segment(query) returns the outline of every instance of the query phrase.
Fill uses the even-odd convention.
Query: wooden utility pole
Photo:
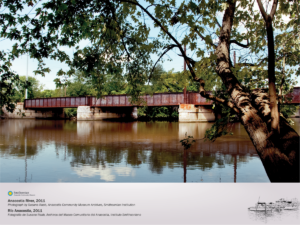
[[[28,59],[29,53],[27,53],[27,65],[26,72],[27,70],[26,75],[26,82],[28,82]],[[25,92],[25,99],[28,99],[28,90],[26,87]]]
[[[186,62],[184,57],[184,73],[186,70]],[[184,53],[186,56],[186,45],[184,45]]]
[[[234,50],[234,67],[236,64],[236,52]]]

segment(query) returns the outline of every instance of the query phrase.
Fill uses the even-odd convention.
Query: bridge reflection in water
[[[203,138],[206,129],[210,127],[213,123],[144,122],[132,122],[128,123],[97,121],[76,121],[22,120],[8,120],[0,123],[0,135],[2,142],[0,146],[1,174],[1,182],[18,182],[24,180],[24,174],[26,170],[26,177],[31,177],[31,182],[101,182],[106,181],[129,182],[251,182],[269,182],[259,158],[243,127],[237,123],[232,125],[231,130],[235,135],[222,137],[213,143],[208,141],[197,140]],[[197,141],[186,154],[186,164],[184,160],[184,151],[179,141],[184,138],[186,133],[194,137]],[[25,161],[28,168],[24,169]]]

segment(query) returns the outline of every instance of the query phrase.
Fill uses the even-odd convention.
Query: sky
[[[52,70],[44,77],[40,75],[35,76],[33,71],[37,68],[37,60],[26,57],[28,55],[24,55],[14,61],[12,66],[12,70],[16,72],[20,75],[26,75],[28,70],[28,76],[34,76],[40,81],[40,83],[44,85],[44,89],[55,89],[55,84],[53,80],[57,78],[56,73],[61,69],[66,70],[69,68],[64,64],[57,61],[46,59],[45,61],[46,65]],[[182,71],[184,63],[182,57],[178,56],[178,50],[173,50],[163,57],[164,61],[162,64],[164,69],[167,71],[171,70],[178,71]],[[0,50],[4,49],[8,50],[12,47],[12,42],[8,40],[0,39]],[[147,19],[146,22],[147,24],[151,24],[151,28],[150,37],[157,37],[158,32],[158,28],[153,28],[153,23],[151,19]],[[71,56],[73,53],[74,49],[66,47],[61,47],[61,49]],[[30,12],[29,16],[34,16],[35,9],[27,8],[23,13],[28,13]],[[187,53],[189,57],[192,57],[195,61],[195,56],[192,52],[187,49]],[[84,47],[90,43],[87,41],[82,41],[79,47]],[[152,59],[155,63],[159,56],[157,55],[151,55]],[[180,40],[184,36],[181,34],[177,34],[178,40]],[[219,23],[222,19],[222,15],[218,15]],[[298,84],[300,84],[300,77],[297,78]],[[38,4],[36,8],[40,7]],[[237,51],[237,58],[239,56]],[[166,60],[171,59],[172,61]],[[0,8],[0,13],[2,10]],[[42,2],[46,0],[40,1]]]
[[[64,64],[57,61],[47,59],[45,62],[49,67],[51,71],[44,77],[40,75],[35,76],[33,70],[34,71],[37,67],[37,60],[31,58],[24,55],[14,61],[11,68],[21,76],[26,75],[27,73],[27,64],[28,66],[28,76],[34,76],[41,82],[39,83],[45,84],[44,89],[55,89],[55,83],[52,81],[57,78],[56,74],[60,69],[67,70],[68,66]],[[165,60],[162,64],[165,70],[168,71],[174,69],[174,71],[182,71],[184,63],[182,57],[177,56],[173,51],[168,54],[172,60],[172,61]],[[1,42],[1,46],[11,46],[11,42],[9,40]],[[63,48],[69,55],[73,54],[73,49]],[[158,57],[154,55],[151,56],[154,62]],[[163,58],[167,59],[170,58],[166,56]]]

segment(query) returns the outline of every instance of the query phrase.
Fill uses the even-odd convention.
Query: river
[[[235,123],[231,125],[230,130],[234,135],[228,135],[221,137],[214,142],[200,140],[204,137],[206,129],[210,127],[212,123],[147,122],[72,121],[52,120],[10,119],[0,121],[0,182],[7,182],[231,182],[270,182],[263,166],[246,132],[241,124]],[[185,139],[185,134],[193,136],[196,141],[185,155],[180,140]],[[300,132],[299,119],[294,119],[295,123],[294,127],[298,133]]]

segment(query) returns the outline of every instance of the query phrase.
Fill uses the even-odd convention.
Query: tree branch
[[[268,125],[271,121],[271,115],[270,102],[268,94],[266,90],[262,89],[254,89],[251,94],[251,96],[252,102],[255,107],[263,117],[265,121],[267,121]]]
[[[262,59],[261,60],[258,64],[248,63],[238,63],[235,65],[240,66],[259,66],[265,61],[269,59],[266,57]]]
[[[249,42],[247,39],[247,44],[246,45],[238,42],[235,40],[230,40],[230,44],[232,44],[232,43],[244,48],[249,48]]]
[[[272,8],[270,14],[271,20],[273,20],[275,13],[277,8],[278,0],[274,0]]]
[[[264,61],[268,60],[268,57],[264,57],[266,58],[261,59],[259,63],[258,64],[248,63],[238,63],[235,65],[242,66],[261,66],[261,65]],[[290,53],[292,52],[288,52],[286,53],[285,53],[276,58],[276,61],[278,61],[284,58],[288,58],[292,56],[298,57],[297,56],[297,55],[293,54],[298,52]]]
[[[231,98],[235,103],[237,105],[239,97],[242,94],[243,88],[237,79],[234,75],[231,70],[230,55],[230,36],[233,23],[234,14],[236,6],[236,1],[227,0],[228,6],[226,9],[223,17],[222,28],[220,31],[219,42],[217,47],[215,53],[217,57],[217,62],[216,71],[221,78],[226,88],[228,93],[231,97]]]
[[[130,53],[129,53],[125,43],[124,40],[124,38],[127,30],[126,28],[123,34],[120,34],[121,38],[122,44],[125,50],[127,55],[128,61],[129,62],[131,57]],[[116,8],[112,7],[110,8],[114,18],[118,26],[119,30],[120,32],[121,30],[121,28],[119,23],[118,22],[116,15],[115,9]]]
[[[146,10],[149,10],[147,9],[153,6],[163,6],[167,8],[171,8],[178,9],[176,7],[172,7],[168,5],[164,4],[166,5],[158,4],[151,4],[153,5],[148,5],[150,6],[146,7]]]
[[[214,17],[215,23],[219,26],[217,27],[221,28],[221,26],[216,17],[215,19]]]
[[[188,59],[181,45],[176,39],[161,23],[148,11],[141,5],[137,2],[128,0],[121,0],[121,2],[127,2],[135,5],[140,7],[157,25],[167,34],[170,38],[171,39],[175,42],[181,53],[185,61],[189,60]],[[197,77],[191,65],[192,64],[187,64],[193,78],[197,78]]]
[[[203,41],[206,41],[204,36],[198,31],[196,27],[194,28],[193,29]],[[215,48],[218,46],[216,45],[211,41],[212,42],[208,42],[208,44],[209,44],[214,48]]]
[[[186,56],[186,60],[185,60],[187,64],[191,64],[192,67],[194,67],[196,63],[196,61],[195,61],[191,58]],[[182,55],[178,54],[178,56],[184,57]]]
[[[131,57],[130,53],[129,53],[125,44],[124,41],[123,37],[121,37],[122,42],[122,46],[123,45],[127,55],[128,61],[129,62]]]
[[[201,96],[207,99],[214,100],[212,101],[218,102],[227,106],[233,109],[236,113],[240,114],[240,110],[236,107],[235,107],[234,103],[230,102],[232,101],[227,101],[224,99],[214,96],[210,94],[206,93],[204,86],[205,86],[205,81],[203,79],[199,79],[200,85],[199,92]]]
[[[268,17],[267,13],[266,13],[262,4],[261,0],[257,0],[258,5],[262,15],[265,21],[267,21]]]
[[[300,53],[300,51],[296,51],[294,52],[290,52],[284,53],[280,56],[276,58],[276,61],[278,61],[284,58],[288,58],[292,56],[296,57],[297,59],[298,55],[295,54]]]
[[[279,116],[277,100],[276,88],[275,83],[276,83],[275,70],[275,60],[274,37],[272,23],[277,6],[277,0],[274,0],[270,15],[267,14],[264,9],[262,5],[261,0],[257,0],[262,15],[265,21],[266,31],[267,31],[268,49],[268,68],[269,90],[270,103],[271,115],[271,131],[269,137],[274,136],[274,137],[280,133],[279,122]]]
[[[148,79],[148,83],[149,82],[152,76],[154,70],[156,66],[159,61],[167,52],[175,47],[179,47],[176,45],[170,45],[166,47],[166,49],[161,55],[154,65]]]
[[[283,59],[282,67],[283,65],[282,72],[282,76],[281,83],[279,89],[278,98],[279,108],[279,112],[280,110],[280,106],[283,102],[282,101],[283,90],[283,86],[285,82],[285,56]]]

